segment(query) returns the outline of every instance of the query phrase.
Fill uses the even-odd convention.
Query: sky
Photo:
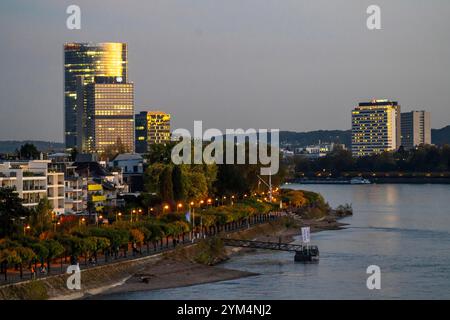
[[[193,130],[193,120],[203,120],[203,128],[245,128],[308,131],[322,129],[350,129],[350,111],[359,102],[382,97],[400,102],[403,111],[426,109],[431,112],[432,128],[439,128],[450,124],[450,1],[444,0],[193,0],[0,0],[0,140],[23,139],[63,141],[63,43],[68,42],[127,42],[129,47],[129,79],[135,83],[135,110],[163,110],[172,114],[172,127]],[[81,30],[67,30],[66,25],[66,8],[73,3],[81,7]],[[380,5],[382,30],[369,30],[366,25],[368,5]]]

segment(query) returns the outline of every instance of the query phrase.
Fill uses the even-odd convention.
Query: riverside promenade
[[[277,220],[286,214],[282,212],[272,212],[267,214],[259,214],[251,216],[250,218],[224,224],[198,228],[194,231],[183,233],[175,237],[168,236],[154,242],[136,246],[131,243],[126,247],[120,249],[118,256],[114,256],[104,253],[98,254],[95,261],[86,256],[80,257],[81,258],[78,262],[81,270],[85,270],[99,266],[112,265],[119,262],[127,261],[171,251],[181,246],[188,246],[196,243],[200,240],[216,236],[220,234],[222,236],[247,229],[255,226]],[[34,279],[44,279],[48,277],[64,274],[69,266],[68,257],[62,257],[53,260],[50,268],[45,264],[46,273],[40,272],[40,263],[36,261],[33,265],[36,271],[34,277],[29,267],[24,269],[22,273],[18,270],[9,269],[0,275],[0,287],[6,285],[28,281]]]

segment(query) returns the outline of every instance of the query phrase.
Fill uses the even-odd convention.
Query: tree
[[[172,173],[172,169],[170,166],[166,166],[160,177],[160,193],[162,201],[170,203],[173,203],[174,196],[173,193]]]
[[[65,250],[62,244],[55,240],[51,239],[44,241],[44,245],[45,245],[48,251],[47,259],[48,273],[50,273],[51,267],[51,260],[61,256],[64,252]]]
[[[26,144],[22,145],[18,151],[18,157],[21,159],[29,160],[38,159],[40,155],[40,153],[37,149],[35,145],[30,143],[24,143]]]
[[[180,201],[185,200],[186,196],[185,191],[185,182],[184,180],[185,178],[183,174],[182,170],[180,166],[174,166],[172,173],[173,194],[175,202],[176,201]]]
[[[170,143],[164,144],[152,144],[149,146],[149,150],[146,156],[147,156],[148,163],[152,164],[156,163],[169,164],[171,163],[171,151],[175,144],[171,142]]]
[[[131,151],[122,141],[120,137],[121,136],[118,136],[114,145],[110,145],[106,147],[104,151],[101,155],[100,158],[103,160],[110,160],[114,158],[119,154],[126,153]]]
[[[44,232],[51,230],[52,226],[52,207],[50,202],[45,198],[40,200],[38,206],[31,212],[30,219],[30,225],[33,231],[37,236]]]
[[[12,188],[0,188],[0,237],[11,236],[9,235],[20,233],[23,226],[19,221],[24,221],[29,215],[29,210],[22,205],[23,200],[19,196]]]

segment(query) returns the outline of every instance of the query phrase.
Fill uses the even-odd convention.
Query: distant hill
[[[440,129],[432,129],[431,135],[432,137],[432,143],[438,145],[450,144],[450,125],[447,126]]]
[[[351,130],[319,130],[315,131],[305,132],[280,131],[280,142],[281,146],[285,146],[289,144],[293,146],[302,146],[313,145],[322,142],[332,142],[345,144],[349,148],[351,144]],[[64,151],[64,144],[57,142],[39,141],[27,140],[25,141],[0,141],[0,153],[12,153],[21,146],[26,143],[31,143],[35,145],[39,151],[48,152],[59,152]],[[437,145],[450,144],[450,125],[439,129],[432,129],[432,143]]]
[[[280,131],[280,143],[282,146],[288,144],[295,146],[304,146],[317,144],[319,141],[324,142],[344,143],[349,148],[351,144],[351,130],[317,130],[319,131],[302,132]],[[440,129],[431,129],[432,143],[437,145],[450,144],[450,125]]]
[[[316,144],[320,142],[332,142],[344,144],[348,147],[351,143],[351,130],[317,130],[319,131],[302,132],[280,131],[280,145],[290,144],[293,146],[304,146]]]
[[[35,145],[39,151],[46,152],[59,152],[64,150],[64,145],[63,143],[55,142],[41,141],[28,140],[24,141],[0,141],[0,153],[10,153],[14,152],[22,146],[22,145],[26,143],[30,143]]]

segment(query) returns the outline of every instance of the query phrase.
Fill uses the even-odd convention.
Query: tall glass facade
[[[128,71],[127,44],[123,43],[100,43],[96,44],[90,43],[66,43],[64,46],[64,81],[65,115],[65,143],[67,149],[71,149],[77,146],[77,77],[82,76],[85,84],[92,83],[95,76],[112,77],[119,77],[126,84],[128,80]]]

